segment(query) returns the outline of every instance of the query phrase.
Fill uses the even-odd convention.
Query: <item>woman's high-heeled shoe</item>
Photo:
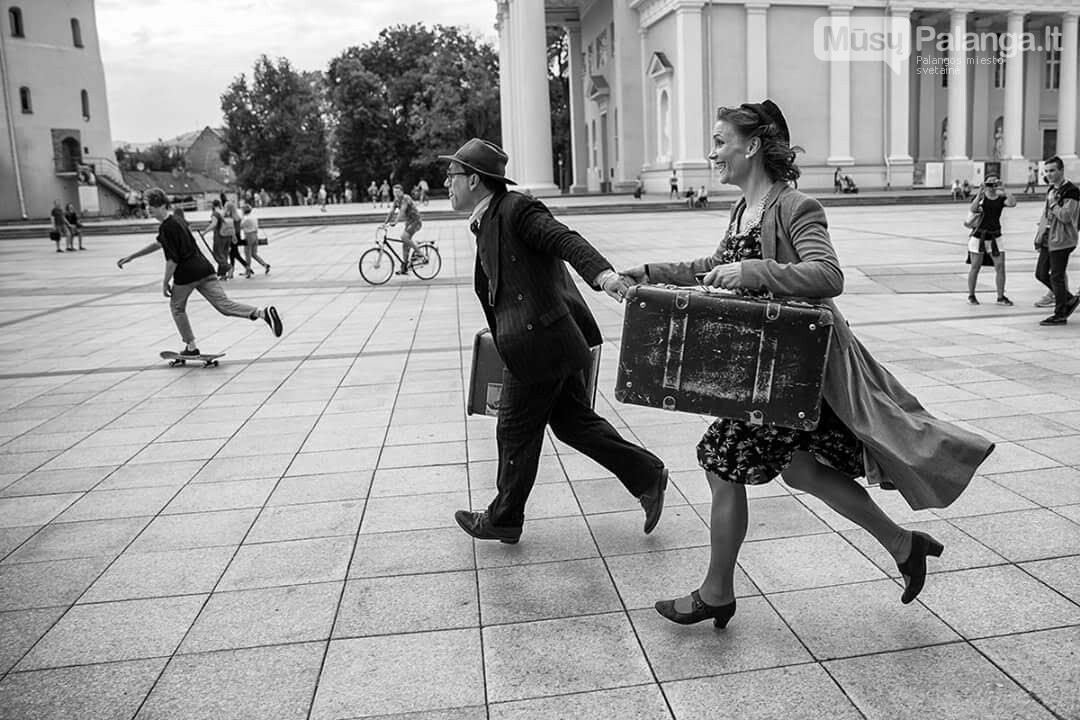
[[[724,628],[735,613],[736,607],[736,601],[734,600],[728,604],[715,606],[707,604],[701,600],[698,590],[693,590],[690,595],[692,600],[692,610],[688,613],[684,613],[675,609],[675,600],[663,600],[655,603],[655,608],[659,614],[672,621],[679,624],[693,624],[709,618],[714,619],[714,625],[719,628]]]
[[[912,546],[908,558],[902,563],[898,563],[898,568],[905,578],[905,588],[901,599],[902,603],[909,604],[916,598],[923,588],[926,574],[926,556],[940,557],[943,551],[943,545],[925,533],[914,531],[912,535]]]

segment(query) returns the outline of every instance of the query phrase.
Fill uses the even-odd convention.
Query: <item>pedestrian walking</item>
[[[1027,182],[1024,189],[1023,194],[1029,194],[1027,193],[1035,194],[1038,177],[1037,167],[1033,164],[1029,164],[1027,176]]]
[[[264,269],[265,274],[270,273],[270,264],[261,257],[258,252],[258,220],[250,204],[245,204],[242,209],[243,215],[241,222],[241,230],[245,245],[246,266],[245,277],[250,279],[253,275],[251,264],[253,259],[259,263]]]
[[[675,170],[672,170],[671,176],[669,179],[669,199],[673,198],[678,198],[679,196],[678,179]]]
[[[326,206],[328,197],[326,188],[324,184],[321,184],[317,194],[318,200],[321,212],[326,212]]]
[[[1078,240],[1078,217],[1080,213],[1080,188],[1064,177],[1064,166],[1061,158],[1054,156],[1044,162],[1049,186],[1036,234],[1034,245],[1039,254],[1034,276],[1054,294],[1054,313],[1038,324],[1045,326],[1066,325],[1068,318],[1080,303],[1080,297],[1069,292],[1066,277],[1069,256],[1076,247]]]
[[[474,285],[500,356],[505,364],[496,430],[498,459],[495,497],[485,511],[459,510],[454,516],[461,529],[475,538],[517,543],[523,530],[526,503],[534,483],[547,425],[556,437],[611,471],[639,501],[645,512],[644,532],[650,533],[660,519],[669,474],[662,461],[650,452],[623,439],[606,419],[595,413],[586,394],[584,369],[592,362],[590,347],[603,342],[596,322],[565,266],[567,262],[596,291],[602,290],[620,301],[628,286],[595,248],[576,232],[554,219],[541,202],[507,188],[515,183],[504,175],[508,158],[501,148],[481,139],[471,139],[452,155],[439,157],[449,162],[445,184],[454,210],[470,213],[468,224],[477,241]]]
[[[369,199],[372,204],[373,208],[377,207],[378,193],[378,187],[373,179],[367,188],[367,192]]]
[[[388,180],[384,179],[383,183],[379,186],[379,192],[380,204],[390,202],[391,192],[391,187]]]
[[[734,576],[737,558],[748,527],[747,486],[767,483],[779,474],[796,491],[808,493],[872,535],[892,556],[904,578],[903,603],[912,602],[924,586],[927,556],[940,556],[944,546],[925,532],[904,530],[879,507],[856,478],[899,490],[905,501],[914,509],[947,506],[959,496],[994,446],[989,440],[934,417],[860,344],[831,298],[843,293],[843,274],[829,236],[825,212],[818,201],[788,185],[800,175],[785,118],[777,105],[769,100],[719,110],[709,157],[721,183],[738,186],[743,196],[733,206],[725,237],[713,255],[688,261],[641,265],[623,272],[629,281],[681,285],[704,284],[744,295],[815,299],[833,313],[834,338],[829,346],[820,422],[815,430],[798,430],[729,419],[715,420],[698,443],[696,455],[711,488],[710,559],[702,584],[684,597],[656,602],[656,611],[673,622],[687,625],[711,618],[718,627],[724,627],[736,611]],[[827,558],[813,558],[808,562],[827,567]]]
[[[145,194],[150,214],[160,223],[156,241],[121,259],[117,263],[119,268],[139,257],[163,250],[165,257],[165,275],[162,286],[163,295],[169,298],[173,318],[185,347],[179,353],[187,358],[201,355],[186,312],[187,301],[193,291],[197,291],[220,313],[227,316],[242,317],[252,320],[263,319],[276,337],[282,336],[283,326],[279,313],[272,304],[260,308],[236,302],[228,298],[215,270],[199,250],[195,240],[187,225],[173,216],[170,210],[168,198],[160,188],[150,188]]]
[[[988,176],[970,206],[970,212],[978,212],[980,218],[977,226],[971,230],[968,243],[967,262],[970,266],[968,277],[968,303],[975,305],[979,304],[976,294],[976,284],[981,267],[985,264],[991,264],[995,270],[995,285],[997,293],[997,305],[1013,306],[1013,302],[1005,295],[1006,268],[1005,263],[1005,253],[999,244],[1002,236],[1001,217],[1004,207],[1016,207],[1016,200],[1002,185],[998,176]]]

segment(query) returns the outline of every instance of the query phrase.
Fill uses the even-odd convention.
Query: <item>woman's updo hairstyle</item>
[[[770,100],[766,100],[762,103],[744,103],[736,108],[722,107],[717,110],[717,120],[726,122],[734,126],[741,136],[747,139],[758,137],[761,142],[761,153],[765,171],[773,181],[795,181],[802,173],[795,163],[796,153],[804,150],[800,147],[790,145],[790,135],[786,121],[778,106]]]

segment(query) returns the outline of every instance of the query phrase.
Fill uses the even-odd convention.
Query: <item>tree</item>
[[[170,171],[177,167],[184,167],[183,154],[159,140],[158,142],[144,149],[140,149],[127,145],[117,148],[114,153],[118,164],[121,169],[130,171],[137,170],[140,162],[144,170],[159,171]]]
[[[323,79],[320,73],[298,73],[286,58],[279,58],[275,63],[263,54],[255,61],[250,88],[244,74],[234,79],[221,99],[226,126],[223,155],[231,157],[239,185],[249,188],[265,188],[272,191],[294,191],[303,186],[317,187],[326,181],[329,167]]]
[[[436,156],[454,151],[467,138],[477,136],[499,142],[498,85],[497,57],[494,48],[454,28],[436,25],[432,30],[418,24],[384,29],[376,40],[362,47],[351,47],[330,62],[327,82],[335,126],[334,135],[335,158],[344,179],[364,188],[371,179],[390,178],[409,187],[424,176],[430,180],[441,173],[443,163]]]

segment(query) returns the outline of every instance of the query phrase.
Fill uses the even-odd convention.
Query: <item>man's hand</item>
[[[640,265],[621,271],[619,273],[630,286],[643,284],[648,282],[647,270],[645,265]]]
[[[602,290],[611,297],[619,302],[622,302],[626,293],[631,285],[624,277],[612,270],[606,270],[601,275],[599,279],[599,284]]]
[[[168,281],[164,281],[162,287],[163,295],[166,297],[171,297],[172,291],[170,283]]]
[[[718,287],[729,290],[733,290],[741,288],[741,264],[740,262],[717,265],[701,279],[701,285],[708,287]]]

